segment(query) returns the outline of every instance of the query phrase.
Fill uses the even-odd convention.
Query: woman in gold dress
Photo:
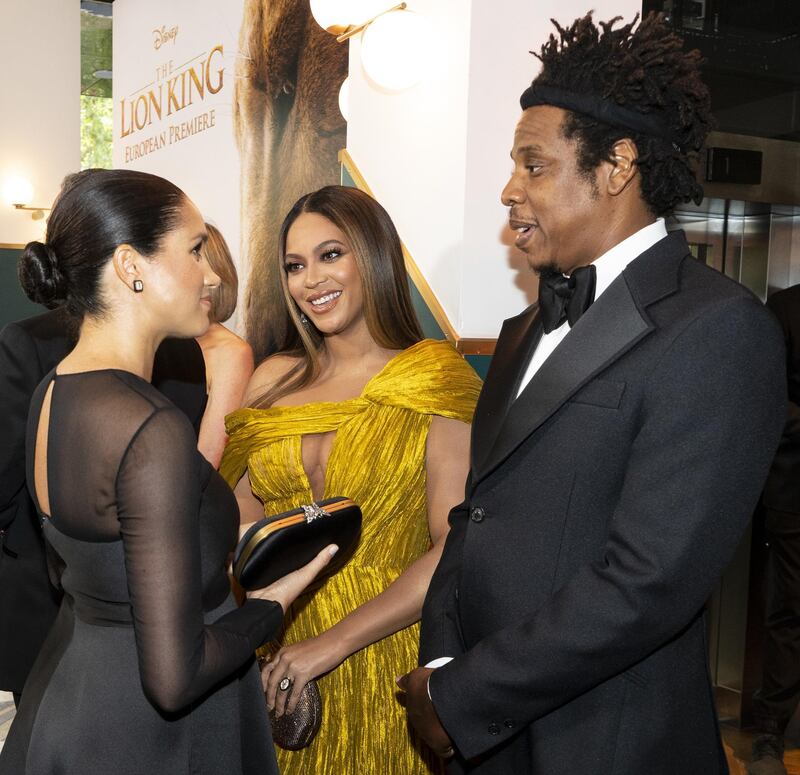
[[[220,472],[236,490],[244,523],[323,498],[344,494],[359,503],[363,512],[362,536],[356,552],[344,568],[317,591],[298,600],[289,617],[281,646],[263,671],[268,702],[279,713],[292,709],[305,682],[317,677],[324,702],[321,732],[309,747],[297,752],[277,751],[282,775],[314,773],[373,773],[405,775],[439,770],[438,759],[412,738],[396,696],[395,678],[417,659],[418,622],[424,597],[444,544],[449,509],[462,500],[468,466],[469,426],[480,386],[477,375],[448,342],[423,339],[410,300],[399,239],[390,218],[379,204],[357,189],[331,185],[300,199],[285,219],[279,238],[279,282],[265,301],[275,313],[270,357],[255,370],[246,399],[248,406],[227,416],[228,442]],[[292,681],[288,692],[279,688],[284,677]]]

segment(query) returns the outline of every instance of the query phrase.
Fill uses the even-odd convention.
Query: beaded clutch
[[[274,711],[270,711],[270,719],[272,727],[272,736],[275,743],[286,750],[298,750],[307,746],[311,743],[320,728],[322,716],[322,702],[319,689],[315,680],[310,680],[302,689],[297,705],[292,713],[285,713],[279,717],[274,716]]]
[[[362,515],[359,506],[348,498],[334,497],[260,520],[252,525],[241,538],[234,553],[233,576],[244,590],[260,589],[308,563],[327,545],[335,544],[340,548],[321,576],[331,575],[345,563],[357,545],[360,534]]]

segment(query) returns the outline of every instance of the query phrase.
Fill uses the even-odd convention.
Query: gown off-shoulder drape
[[[230,439],[220,470],[231,486],[240,479],[247,467],[253,492],[263,501],[266,514],[274,514],[314,500],[302,463],[301,444],[303,435],[336,432],[325,473],[324,497],[346,495],[360,504],[363,514],[362,538],[353,558],[316,593],[297,599],[280,644],[288,645],[317,635],[333,626],[355,608],[379,594],[429,548],[426,496],[426,440],[433,415],[470,422],[480,388],[478,376],[449,343],[425,339],[396,355],[365,387],[359,398],[334,403],[322,402],[293,407],[237,410],[226,418]],[[418,625],[413,625],[358,652],[318,681],[324,704],[321,732],[309,747],[298,752],[277,751],[281,775],[376,773],[383,775],[411,775],[440,769],[435,756],[411,740],[403,708],[397,703],[395,678],[417,664]]]
[[[282,622],[280,605],[254,599],[237,609],[230,592],[225,564],[237,538],[238,510],[231,490],[196,450],[196,437],[186,417],[147,381],[119,369],[47,376],[32,399],[27,438],[27,480],[32,487],[36,429],[48,387],[52,383],[46,461],[50,517],[42,516],[51,566],[65,593],[61,609],[25,686],[20,707],[0,756],[1,775],[261,775],[278,772],[258,675],[253,650],[276,635]]]

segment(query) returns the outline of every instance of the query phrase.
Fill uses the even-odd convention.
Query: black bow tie
[[[568,278],[558,273],[541,277],[539,284],[539,307],[545,334],[548,334],[562,325],[565,321],[569,321],[570,327],[574,326],[583,313],[590,307],[594,300],[596,281],[596,271],[594,265],[577,268]]]

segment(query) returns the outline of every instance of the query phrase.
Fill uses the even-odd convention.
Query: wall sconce
[[[6,202],[17,210],[21,210],[30,211],[32,220],[40,220],[44,217],[45,211],[52,209],[48,207],[29,206],[33,198],[34,190],[32,185],[26,178],[19,176],[10,176],[6,181],[3,187],[3,197]]]
[[[361,60],[368,77],[379,86],[389,91],[400,91],[412,87],[421,80],[428,65],[428,57],[424,55],[431,49],[430,30],[427,20],[414,12],[408,11],[406,1],[374,13],[387,0],[311,0],[311,11],[316,21],[327,31],[337,36],[337,41],[341,42],[362,33]]]
[[[427,20],[418,14],[404,10],[384,13],[366,26],[362,35],[361,56],[362,64],[368,76],[380,86],[390,91],[401,91],[412,87],[421,81],[429,64],[428,54],[431,48],[430,29]]]

